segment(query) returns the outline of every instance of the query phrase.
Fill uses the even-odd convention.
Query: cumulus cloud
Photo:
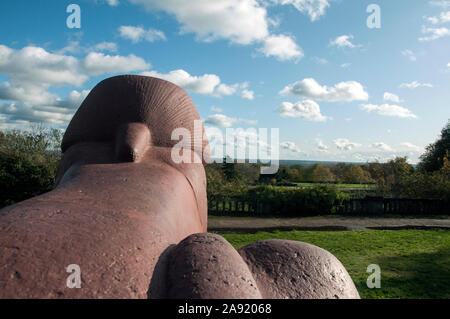
[[[132,54],[125,56],[117,56],[119,55],[112,56],[103,54],[103,53],[92,52],[83,60],[82,64],[83,68],[87,71],[88,74],[94,75],[118,73],[124,73],[142,70],[147,69],[151,67],[145,60]]]
[[[160,78],[171,82],[185,89],[193,91],[200,94],[214,94],[216,87],[218,87],[221,81],[218,75],[212,74],[205,74],[201,76],[192,76],[187,72],[183,70],[175,70],[165,74],[159,73],[156,71],[148,71],[141,73],[141,75],[150,76]]]
[[[418,117],[409,110],[408,109],[401,106],[395,105],[385,104],[381,105],[365,104],[361,106],[362,109],[368,112],[375,112],[380,115],[404,118],[416,118]]]
[[[96,44],[93,48],[94,51],[103,51],[116,52],[118,48],[117,49],[117,44],[113,42],[103,42]]]
[[[378,142],[371,145],[371,147],[376,149],[380,151],[387,152],[394,152],[394,150],[388,145],[382,142]]]
[[[425,17],[427,21],[434,25],[439,24],[449,23],[450,21],[450,11],[445,11],[447,12],[441,12],[439,16]]]
[[[293,142],[286,141],[279,144],[282,149],[295,153],[300,153],[301,151],[299,147]]]
[[[279,94],[287,94],[289,93],[311,99],[323,101],[334,102],[368,101],[369,96],[362,85],[356,81],[342,82],[337,84],[333,87],[322,86],[316,82],[316,80],[312,78],[308,78],[301,81],[286,86]]]
[[[399,96],[396,95],[392,93],[386,92],[385,91],[383,98],[385,101],[389,101],[397,103],[400,103],[401,101],[399,97]]]
[[[207,117],[204,121],[204,123],[220,127],[228,128],[233,126],[235,124],[239,123],[243,123],[251,125],[256,125],[258,121],[254,120],[248,120],[239,118],[235,118],[229,117],[223,114],[215,114]]]
[[[418,153],[422,153],[424,151],[423,147],[421,147],[409,142],[404,142],[400,144],[400,145],[404,147],[408,150]]]
[[[285,5],[289,4],[294,6],[297,10],[304,14],[308,14],[310,18],[313,22],[317,20],[325,14],[326,10],[330,5],[328,0],[273,0],[273,2],[280,4]]]
[[[214,1],[206,0],[192,0],[188,1],[170,0],[129,0],[133,3],[142,5],[149,10],[162,10],[175,16],[177,20],[181,25],[181,33],[195,33],[200,41],[211,41],[217,39],[228,39],[234,43],[245,44],[249,44],[255,41],[264,39],[269,34],[266,9],[254,0],[218,0]]]
[[[159,40],[163,40],[163,41],[167,40],[165,35],[163,31],[152,29],[145,30],[142,26],[122,26],[118,28],[121,37],[132,41],[133,43],[137,43],[143,40],[150,42],[154,42]]]
[[[250,90],[247,89],[243,89],[241,93],[241,97],[245,99],[252,100],[254,99],[254,92]]]
[[[323,122],[327,120],[327,117],[321,114],[320,106],[315,102],[311,100],[303,100],[305,101],[298,102],[294,104],[289,102],[284,102],[278,107],[276,111],[283,117],[296,118],[300,118],[309,121],[319,122]]]
[[[439,39],[443,37],[450,36],[450,31],[447,27],[443,27],[437,28],[423,26],[422,29],[422,33],[427,35],[428,36],[421,37],[420,36],[419,41],[424,42],[431,41]]]
[[[256,0],[192,0],[188,1],[170,0],[129,0],[133,3],[144,6],[147,10],[154,11],[162,10],[174,16],[181,25],[181,33],[194,33],[199,41],[210,42],[219,39],[225,39],[237,44],[248,45],[256,43],[263,44],[259,51],[268,57],[274,57],[282,61],[300,59],[303,55],[300,48],[291,37],[283,35],[271,35],[269,31],[270,20],[267,16],[267,11],[263,3]],[[126,33],[129,38],[137,42],[145,33],[143,29],[128,28]],[[306,1],[290,1],[294,2],[306,2],[305,7],[313,7],[311,0]],[[316,16],[315,10],[310,12]]]
[[[433,85],[428,83],[421,83],[417,81],[414,81],[410,83],[403,83],[399,86],[400,88],[415,89],[421,87],[433,88]]]
[[[298,60],[302,58],[304,55],[301,49],[295,42],[291,37],[284,35],[273,35],[266,38],[263,43],[263,47],[259,49],[264,55],[268,57],[273,56],[282,61],[294,59]]]
[[[79,91],[73,90],[66,98],[62,99],[56,96],[52,96],[52,98],[47,101],[36,101],[39,103],[31,103],[25,99],[22,101],[18,99],[12,102],[0,101],[0,112],[7,117],[5,118],[8,122],[25,124],[31,122],[49,123],[64,126],[72,117],[78,107],[89,93],[88,90]],[[0,99],[4,99],[4,97],[0,95]]]
[[[0,83],[0,99],[2,116],[10,123],[44,122],[62,125],[70,119],[73,113],[90,91],[84,90],[72,90],[67,97],[61,98],[56,94],[50,92],[50,87],[66,87],[81,86],[93,75],[131,72],[146,69],[151,66],[143,60],[133,55],[125,56],[112,56],[94,52],[89,53],[85,58],[79,59],[68,55],[57,53],[51,53],[42,48],[34,46],[28,46],[18,50],[0,44],[0,73],[7,76],[8,80]],[[105,41],[95,46],[100,50],[113,50],[114,46]]]
[[[346,151],[350,151],[353,149],[361,146],[361,144],[351,142],[347,139],[343,138],[339,138],[333,141],[333,142],[336,147],[340,150]]]
[[[246,89],[249,85],[246,82],[239,84],[228,85],[221,82],[220,77],[214,74],[206,74],[199,76],[193,76],[184,70],[180,69],[178,70],[174,70],[164,74],[156,71],[146,71],[141,73],[141,75],[154,77],[163,79],[171,82],[187,90],[189,90],[199,94],[211,95],[217,97],[232,95],[239,91],[242,98],[251,99],[253,96],[253,92]]]
[[[342,35],[333,40],[330,41],[330,46],[335,46],[339,48],[355,48],[360,47],[360,45],[356,45],[351,42],[352,39],[354,39],[354,36],[352,35]]]
[[[0,102],[0,112],[5,115],[7,115],[7,121],[21,121],[22,123],[31,122],[40,122],[56,124],[61,125],[66,123],[72,118],[74,110],[71,112],[68,110],[61,108],[58,109],[54,107],[53,108],[47,107],[48,108],[36,107],[28,103],[14,102],[8,103]]]
[[[15,50],[0,44],[0,73],[8,74],[11,81],[16,83],[20,82],[29,84],[38,83],[42,85],[80,85],[86,81],[88,77],[80,70],[78,61],[75,57],[49,53],[43,48],[32,46],[25,47],[19,50]]]

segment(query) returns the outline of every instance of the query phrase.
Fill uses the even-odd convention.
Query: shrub
[[[350,199],[348,195],[336,189],[333,189],[326,186],[321,186],[304,189],[267,186],[262,186],[251,189],[244,195],[248,201],[255,201],[266,209],[259,213],[266,214],[270,214],[290,216],[312,215],[325,214],[335,212],[337,207],[341,205],[345,200]]]

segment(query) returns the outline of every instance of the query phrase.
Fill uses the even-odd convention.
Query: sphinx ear
[[[139,162],[145,153],[151,145],[151,134],[148,126],[142,123],[127,123],[118,127],[116,134],[115,147],[115,158],[120,162]]]

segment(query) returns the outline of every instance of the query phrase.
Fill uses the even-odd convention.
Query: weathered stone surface
[[[251,274],[246,263],[242,259],[236,250],[221,236],[209,233],[202,233],[189,236],[169,252],[167,278],[167,288],[166,297],[177,299],[235,299],[237,298],[242,299],[261,298],[261,295]]]
[[[263,298],[272,299],[312,299],[359,298],[359,295],[350,276],[338,259],[328,252],[318,247],[301,242],[282,240],[262,240],[240,248],[239,253],[248,265]]]
[[[192,134],[192,146],[194,142],[193,120],[201,120],[193,103],[184,90],[169,82],[149,77],[133,76],[119,76],[102,81],[94,88],[76,113],[65,134],[62,147],[64,154],[58,172],[56,189],[46,194],[3,209],[0,213],[0,298],[146,298],[154,268],[162,252],[191,234],[206,231],[206,179],[202,164],[175,164],[171,159],[171,147],[178,141],[172,141],[171,135],[173,128],[184,127]],[[68,288],[66,266],[76,264],[81,267],[82,288]],[[199,144],[207,147],[207,140]]]

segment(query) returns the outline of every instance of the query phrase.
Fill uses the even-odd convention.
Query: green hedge
[[[326,186],[322,186],[306,189],[288,188],[268,186],[261,186],[249,190],[241,196],[249,201],[258,203],[258,214],[265,214],[290,216],[328,214],[336,211],[336,210],[344,201],[349,199],[349,195],[341,191]]]

